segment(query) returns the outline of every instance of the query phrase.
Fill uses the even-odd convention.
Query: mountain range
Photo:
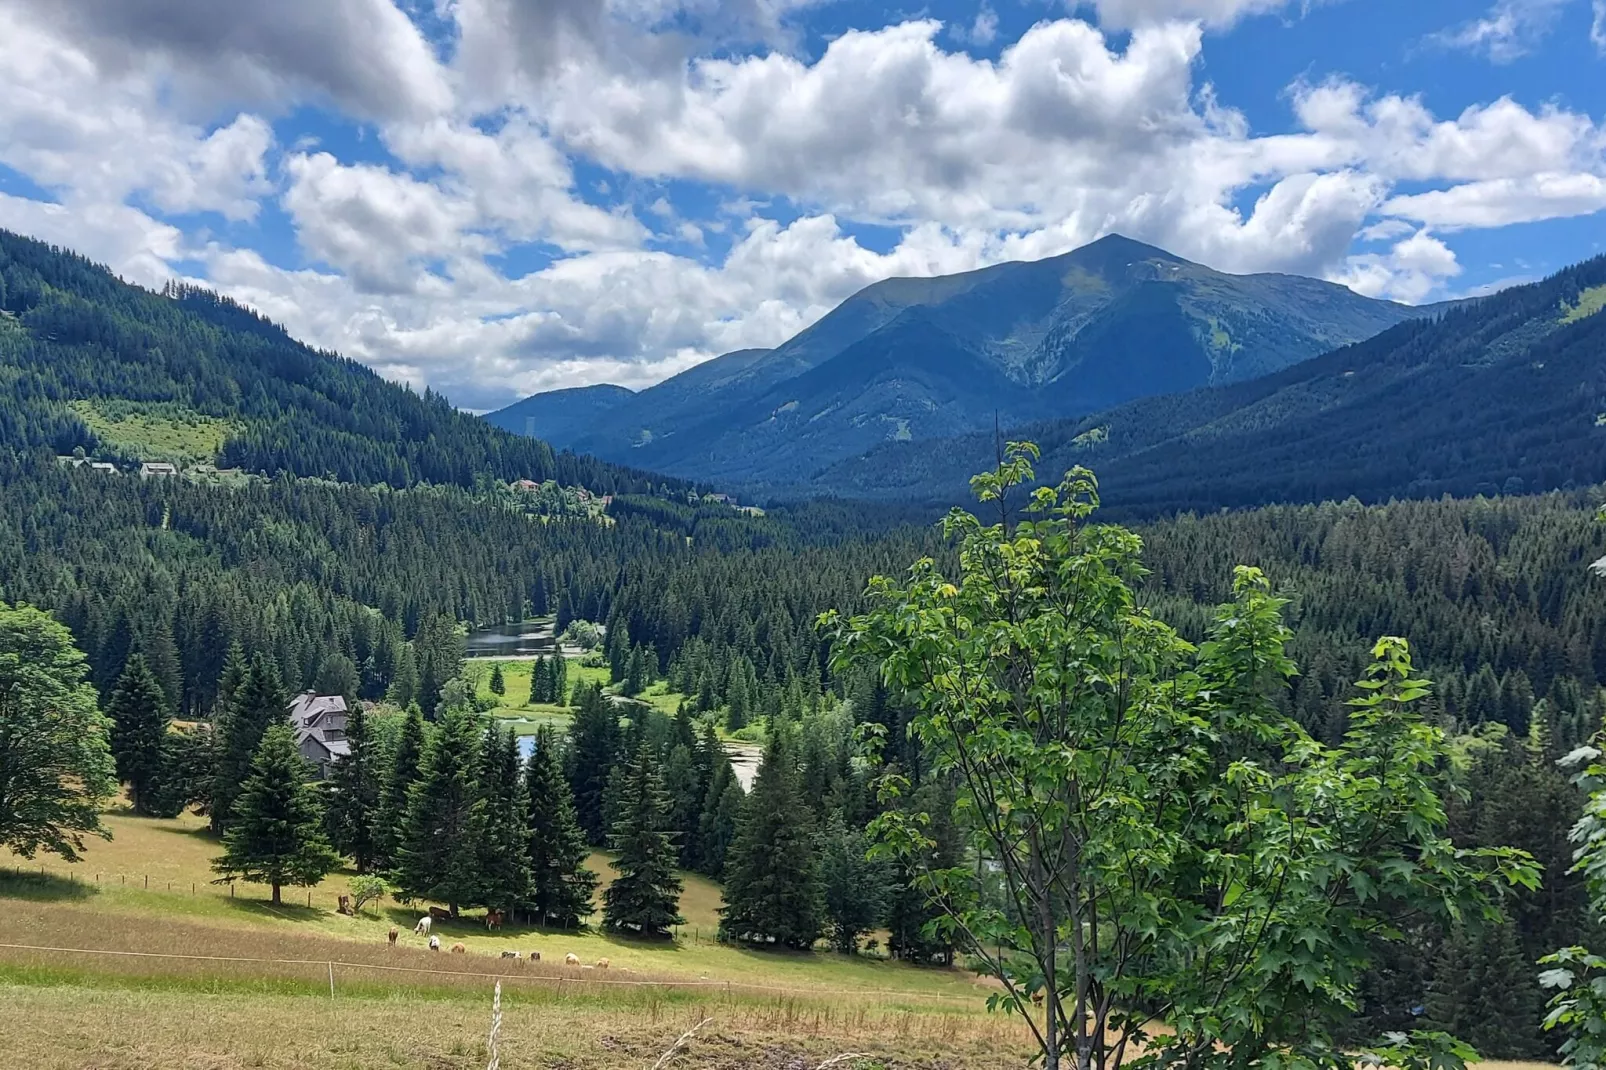
[[[1248,382],[1140,400],[1080,419],[1052,421],[1010,429],[1005,438],[1035,440],[1044,450],[1038,474],[1054,478],[1076,463],[1096,470],[1106,504],[1140,515],[1358,497],[1364,501],[1546,491],[1606,482],[1606,257],[1598,257],[1537,283],[1505,290]],[[967,476],[990,466],[997,446],[992,433],[974,433],[935,442],[885,445],[826,469],[810,480],[809,493],[948,503],[964,499]]]
[[[1142,398],[1246,380],[1272,373],[1432,311],[1364,297],[1342,286],[1289,274],[1229,275],[1117,235],[1059,256],[935,278],[892,278],[867,287],[777,349],[730,352],[635,394],[605,385],[533,396],[486,418],[501,427],[632,466],[762,490],[815,484],[819,472],[890,442],[918,442],[1044,419],[1078,417]]]

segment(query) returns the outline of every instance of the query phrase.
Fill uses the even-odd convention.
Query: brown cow
[[[573,953],[568,953],[565,957],[565,966],[578,966],[580,961],[577,955]]]
[[[452,918],[451,912],[447,909],[431,905],[428,909],[429,916],[436,921],[446,921]]]
[[[397,942],[399,934],[399,929],[394,925],[389,928],[388,935],[388,942],[390,946],[394,947]]]
[[[461,954],[467,952],[464,944],[460,942],[455,942],[450,949],[451,953]]]
[[[528,961],[541,962],[541,951],[529,951],[527,954]]]
[[[502,927],[504,919],[504,915],[503,911],[494,909],[488,909],[486,916],[486,924],[488,930],[498,930]]]
[[[602,969],[606,969],[610,967],[610,960],[607,958],[601,958],[596,963],[596,967]]]
[[[344,915],[351,915],[353,912],[351,906],[351,901],[349,895],[338,895],[337,913]]]

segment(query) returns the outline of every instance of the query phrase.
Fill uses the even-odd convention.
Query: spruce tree
[[[500,663],[493,663],[488,686],[490,691],[497,696],[503,696],[506,692],[506,684],[502,668]]]
[[[348,716],[346,731],[348,754],[336,761],[331,772],[328,820],[331,841],[338,850],[351,857],[359,873],[368,873],[381,854],[381,795],[382,783],[378,743],[370,730],[367,712],[361,703],[355,703]]]
[[[677,836],[678,863],[682,869],[693,869],[697,854],[698,830],[703,798],[707,785],[698,783],[698,770],[692,750],[684,744],[677,743],[670,750],[664,764],[662,777],[669,804],[668,828]]]
[[[741,670],[740,665],[732,665],[726,696],[727,708],[726,726],[732,733],[747,727],[752,710],[752,696],[747,684],[746,676]]]
[[[426,740],[426,729],[421,710],[415,705],[409,707],[385,771],[381,789],[379,812],[375,827],[378,868],[394,867],[397,861],[406,820],[410,789],[418,781]]]
[[[550,701],[559,706],[568,706],[568,678],[567,659],[559,651],[553,658],[550,672],[551,688],[552,695]]]
[[[1477,931],[1457,927],[1438,957],[1426,1004],[1426,1018],[1431,1027],[1443,1030],[1472,1045],[1486,1059],[1537,1059],[1552,1054],[1540,1027],[1544,997],[1530,961],[1521,951],[1514,923],[1505,922],[1481,926]]]
[[[141,654],[133,654],[129,658],[106,707],[112,725],[111,744],[118,779],[129,786],[130,800],[136,813],[148,815],[159,812],[164,774],[164,746],[169,724],[167,696]]]
[[[217,751],[218,764],[212,792],[212,824],[215,831],[225,831],[232,818],[233,805],[250,770],[253,757],[267,729],[287,722],[287,701],[277,670],[269,659],[258,652],[233,693],[220,727]]]
[[[621,692],[628,697],[639,695],[646,687],[649,680],[645,652],[642,647],[638,646],[632,649],[627,660],[625,677]]]
[[[313,886],[339,864],[339,857],[323,837],[321,808],[316,787],[309,782],[307,765],[297,749],[292,729],[285,723],[266,729],[234,804],[223,840],[225,852],[212,863],[221,883],[239,879],[271,885],[273,905],[280,904],[282,885]]]
[[[650,746],[643,744],[628,765],[627,786],[621,815],[613,830],[611,845],[618,855],[611,864],[618,874],[604,893],[604,925],[608,930],[652,937],[666,936],[672,926],[684,923],[678,908],[683,883],[675,870],[676,850],[666,826],[668,805]]]
[[[214,713],[219,718],[231,707],[235,693],[243,681],[250,667],[248,659],[241,644],[236,640],[230,643],[217,683]]]
[[[600,845],[606,841],[608,826],[604,818],[606,791],[609,773],[618,763],[620,740],[618,715],[612,703],[597,686],[577,690],[578,709],[570,725],[569,744],[565,757],[578,820],[587,837],[588,844]]]
[[[859,937],[879,927],[884,913],[887,890],[885,866],[866,857],[869,844],[862,829],[847,826],[840,811],[833,811],[821,837],[820,873],[826,936],[834,950],[846,954],[857,953]]]
[[[583,833],[577,823],[569,784],[562,774],[555,735],[549,727],[542,727],[536,738],[535,747],[525,769],[525,790],[528,803],[527,850],[531,877],[528,910],[545,925],[569,928],[580,925],[592,912],[597,875],[584,865],[589,853]]]
[[[772,944],[795,949],[809,949],[823,930],[822,907],[814,833],[809,809],[799,793],[797,773],[791,761],[784,728],[772,725],[763,761],[742,811],[726,862],[721,931],[725,938],[762,945]]]
[[[723,757],[716,765],[704,801],[698,829],[698,853],[699,871],[718,880],[723,875],[730,848],[734,840],[746,797],[729,760]]]
[[[516,738],[492,718],[481,738],[478,783],[483,810],[478,839],[479,899],[489,907],[509,911],[529,897],[530,871],[527,852],[527,824],[528,804],[525,796]]]
[[[455,917],[461,907],[480,902],[479,845],[485,811],[475,778],[479,743],[474,716],[461,707],[442,707],[440,720],[425,746],[419,780],[411,787],[396,870],[396,883],[404,895],[446,903]]]

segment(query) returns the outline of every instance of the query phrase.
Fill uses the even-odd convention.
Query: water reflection
[[[466,638],[465,653],[468,658],[505,658],[551,656],[556,650],[553,619],[545,619],[478,629],[470,632]]]

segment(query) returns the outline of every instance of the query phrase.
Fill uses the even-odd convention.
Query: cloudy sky
[[[483,410],[541,389],[606,381],[641,387],[729,349],[778,344],[860,287],[887,275],[944,273],[1060,252],[1117,231],[1227,271],[1290,271],[1332,278],[1365,293],[1417,303],[1540,276],[1606,246],[1606,0],[543,0],[0,0],[0,226],[73,247],[146,285],[177,276],[205,282],[262,310],[302,337]]]

